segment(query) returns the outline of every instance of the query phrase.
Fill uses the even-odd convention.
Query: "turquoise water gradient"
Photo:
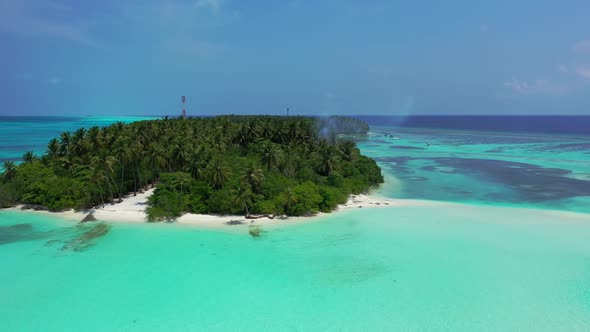
[[[374,126],[372,135],[360,142],[362,152],[377,159],[388,179],[379,191],[380,196],[423,199],[422,206],[353,209],[325,216],[314,222],[267,229],[262,238],[250,238],[245,227],[231,226],[217,231],[177,224],[79,224],[50,215],[0,209],[0,331],[479,331],[590,331],[590,216],[588,208],[588,137],[407,129]],[[12,153],[2,135],[2,156]],[[36,146],[22,134],[21,143]],[[46,136],[53,128],[38,129]]]
[[[524,209],[443,205],[434,207],[407,207],[355,210],[328,217],[321,222],[272,230],[259,240],[254,240],[245,233],[217,232],[170,225],[113,225],[111,231],[84,252],[61,251],[61,244],[50,241],[63,238],[63,222],[49,217],[34,221],[20,213],[0,212],[3,225],[9,220],[54,226],[59,230],[55,236],[0,246],[2,296],[0,300],[1,329],[7,331],[240,331],[392,331],[507,331],[587,331],[590,326],[590,301],[588,294],[590,251],[590,216],[560,214]]]
[[[412,198],[459,202],[566,210],[590,213],[590,136],[572,136],[544,134],[462,131],[384,127],[371,127],[373,133],[358,143],[363,153],[376,159],[386,175],[390,175],[390,181],[382,188],[381,193],[389,197]]]

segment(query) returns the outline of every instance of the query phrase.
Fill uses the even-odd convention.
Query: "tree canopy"
[[[119,122],[106,127],[96,127],[63,133],[49,142],[46,153],[41,156],[26,152],[21,163],[5,162],[0,180],[0,208],[23,204],[39,205],[50,210],[81,209],[107,204],[114,204],[128,194],[140,192],[151,186],[157,187],[149,200],[148,217],[153,221],[174,219],[184,213],[246,214],[250,213],[300,215],[322,211],[329,212],[339,204],[344,203],[349,195],[363,192],[384,181],[380,169],[372,159],[361,155],[354,142],[340,138],[339,134],[363,134],[369,130],[364,122],[352,118],[338,117],[321,118],[299,117],[225,115],[207,118],[167,118],[124,124]]]

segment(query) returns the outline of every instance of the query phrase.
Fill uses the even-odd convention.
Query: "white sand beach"
[[[88,214],[92,214],[96,220],[108,222],[141,223],[147,222],[146,210],[149,197],[153,194],[154,188],[141,193],[127,195],[120,203],[102,205],[85,211],[76,211],[72,210],[61,212],[35,211],[37,213],[43,213],[55,215],[73,221],[82,221]],[[230,226],[248,226],[252,225],[265,226],[275,226],[316,221],[328,213],[318,213],[310,217],[298,217],[276,216],[272,218],[264,217],[256,219],[247,219],[241,215],[188,214],[188,213],[173,221],[178,224],[194,225],[207,228],[217,228]],[[400,206],[411,206],[437,204],[429,201],[385,198],[370,194],[360,194],[358,195],[351,195],[345,204],[340,205],[338,209],[331,214],[353,209],[366,208],[378,208]],[[17,206],[14,210],[20,210],[23,206]]]

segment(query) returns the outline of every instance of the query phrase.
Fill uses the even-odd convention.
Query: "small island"
[[[13,207],[19,205],[34,209],[51,211],[84,210],[120,202],[128,194],[134,195],[155,187],[148,201],[147,221],[173,221],[186,213],[200,214],[243,215],[249,218],[272,217],[279,215],[306,216],[321,212],[330,212],[346,202],[350,195],[360,194],[383,182],[381,171],[374,160],[362,155],[352,140],[346,139],[347,135],[362,135],[368,132],[368,124],[356,119],[336,116],[323,118],[301,117],[224,115],[214,117],[192,118],[165,118],[126,124],[119,122],[106,127],[81,128],[72,133],[66,132],[49,142],[47,152],[40,157],[26,151],[22,163],[5,162],[0,184],[0,208]]]

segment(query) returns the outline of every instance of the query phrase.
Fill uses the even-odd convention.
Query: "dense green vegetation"
[[[275,214],[302,215],[319,211],[331,211],[351,194],[364,192],[374,185],[383,182],[381,171],[373,160],[361,155],[354,142],[337,138],[337,134],[361,134],[367,132],[369,126],[358,120],[341,117],[319,118],[264,116],[231,116],[209,118],[167,119],[135,122],[131,124],[118,123],[102,128],[80,129],[72,133],[65,132],[49,142],[47,152],[40,158],[29,152],[25,153],[22,163],[5,162],[0,184],[0,207],[9,207],[19,203],[39,206],[54,211],[72,208],[81,209],[103,204],[113,204],[129,193],[136,193],[156,184],[156,191],[149,199],[148,217],[153,221],[173,219],[186,212],[229,214]]]

